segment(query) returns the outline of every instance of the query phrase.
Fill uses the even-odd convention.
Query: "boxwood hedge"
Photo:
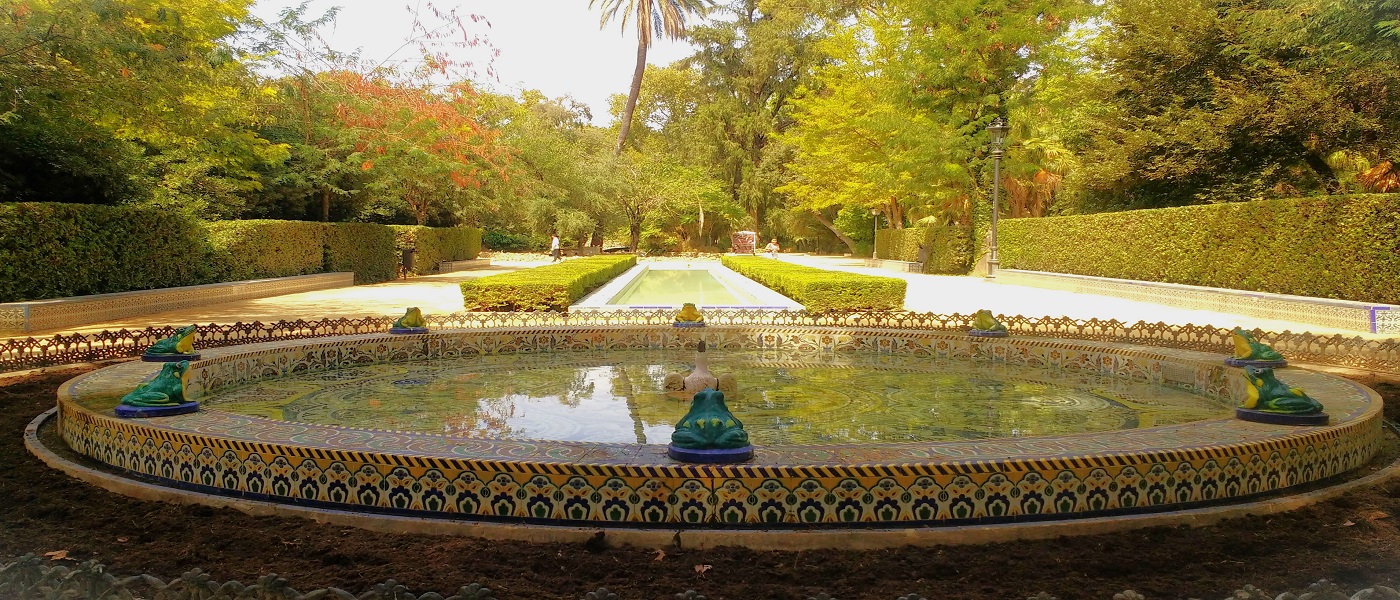
[[[197,221],[161,209],[50,203],[0,203],[0,302],[40,299],[206,283],[218,280],[216,269],[209,263],[212,250],[204,230]]]
[[[1400,194],[1320,197],[1221,204],[1060,217],[1004,220],[999,231],[1000,260],[1002,267],[1385,303],[1400,304]]]
[[[436,228],[420,226],[405,226],[393,225],[393,229],[399,251],[409,246],[415,249],[414,272],[418,274],[430,273],[439,261],[473,260],[480,254],[482,230],[468,227]]]
[[[560,263],[465,281],[460,284],[466,310],[473,311],[565,311],[571,304],[591,291],[636,265],[636,256],[599,255],[572,259]]]
[[[907,284],[906,280],[824,270],[785,262],[773,259],[749,256],[724,256],[722,262],[725,266],[799,302],[810,312],[817,313],[838,310],[902,310]]]
[[[922,272],[930,274],[967,274],[971,268],[973,251],[970,227],[962,226],[945,226],[941,227],[912,228],[880,230],[876,236],[876,256],[882,259],[919,262],[920,243],[928,252],[922,267]]]
[[[374,224],[261,220],[204,222],[166,210],[151,208],[51,203],[0,203],[0,303],[336,271],[354,271],[356,283],[371,283],[394,278],[399,260],[395,228]],[[479,250],[480,229],[408,227],[421,249],[444,260],[474,258]],[[436,258],[424,263],[421,253],[418,264],[431,269]]]

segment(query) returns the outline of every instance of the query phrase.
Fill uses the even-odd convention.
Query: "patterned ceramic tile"
[[[1333,418],[1330,426],[1288,428],[1226,419],[1094,434],[927,443],[760,447],[751,463],[732,466],[683,465],[667,459],[663,446],[493,439],[331,427],[261,419],[212,410],[161,419],[127,421],[109,415],[116,398],[159,367],[135,362],[102,369],[69,382],[60,393],[61,434],[74,450],[128,471],[208,491],[372,510],[542,522],[664,523],[670,526],[804,526],[812,524],[928,524],[1071,516],[1195,503],[1251,495],[1325,478],[1362,465],[1378,451],[1382,432],[1375,394],[1347,380],[1291,368],[1280,376],[1323,400]],[[212,350],[191,369],[190,394],[204,397],[267,377],[324,372],[378,362],[498,354],[686,347],[701,339],[721,348],[900,354],[981,360],[991,369],[1029,367],[1063,373],[1090,372],[1139,381],[1179,385],[1233,403],[1244,393],[1241,375],[1217,363],[1219,357],[1195,352],[1075,341],[1012,338],[987,342],[939,332],[785,327],[716,327],[684,334],[653,326],[440,332],[419,336],[358,335],[306,343],[280,342]]]

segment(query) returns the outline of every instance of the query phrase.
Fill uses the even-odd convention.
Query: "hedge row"
[[[567,260],[561,263],[465,281],[460,284],[465,308],[470,311],[566,311],[571,304],[591,291],[636,265],[636,256],[600,255]]]
[[[971,268],[973,252],[972,238],[970,228],[961,226],[946,226],[942,227],[891,229],[879,231],[876,236],[876,257],[883,259],[920,262],[920,243],[928,252],[923,261],[922,272],[930,274],[967,274]]]
[[[1400,304],[1400,194],[1324,197],[1194,206],[1063,217],[1003,220],[999,232],[1000,260],[1002,267],[1385,303]]]
[[[47,203],[0,204],[0,302],[52,298],[213,282],[217,273],[208,260],[211,250],[200,223],[159,209]]]
[[[481,248],[482,230],[474,228],[436,228],[420,226],[396,226],[391,226],[399,249],[411,247],[416,250],[414,273],[421,274],[430,272],[439,261],[473,260],[479,255]]]
[[[354,271],[357,284],[384,281],[395,277],[400,256],[394,227],[373,224],[260,220],[203,222],[167,211],[151,208],[49,203],[0,203],[0,303],[337,271]],[[398,230],[407,234],[419,251],[416,266],[421,273],[431,269],[438,260],[474,259],[479,250],[480,229],[405,227]]]
[[[767,258],[748,256],[724,256],[721,261],[725,266],[779,292],[800,303],[810,312],[818,313],[836,310],[900,310],[903,306],[907,284],[906,280],[832,271],[803,266]]]

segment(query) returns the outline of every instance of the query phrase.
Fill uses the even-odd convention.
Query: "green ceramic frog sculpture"
[[[153,355],[183,355],[194,354],[193,344],[197,329],[196,324],[177,329],[176,334],[158,341],[146,350],[144,354]]]
[[[998,321],[989,309],[981,309],[975,313],[971,326],[972,330],[976,331],[995,332],[1007,332],[1006,326]]]
[[[1234,358],[1238,360],[1261,361],[1278,361],[1283,360],[1283,356],[1272,348],[1257,341],[1253,334],[1238,327],[1230,333],[1234,348]]]
[[[703,316],[694,303],[684,303],[682,308],[675,317],[675,322],[682,323],[696,323],[703,322]]]
[[[427,323],[418,307],[409,307],[406,312],[405,315],[393,322],[393,328],[425,328]]]
[[[189,361],[165,363],[155,378],[149,381],[139,384],[136,389],[122,397],[120,403],[124,405],[142,407],[152,407],[175,406],[185,403],[183,392],[184,382],[184,377],[189,367]]]
[[[723,392],[707,388],[695,394],[691,408],[676,426],[671,443],[674,447],[695,450],[743,448],[750,445],[749,437],[742,424],[730,411],[725,404]]]
[[[1247,395],[1242,408],[1265,412],[1287,414],[1312,414],[1321,412],[1324,406],[1318,401],[1306,395],[1302,389],[1289,386],[1275,378],[1272,368],[1251,366],[1245,366],[1248,384]]]

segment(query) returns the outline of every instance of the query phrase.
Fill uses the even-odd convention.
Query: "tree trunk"
[[[630,236],[630,249],[634,254],[638,249],[640,240],[641,226],[641,221],[635,221],[630,224],[629,228]]]
[[[835,227],[833,223],[818,211],[813,210],[812,213],[817,219],[820,222],[836,235],[839,239],[847,245],[853,255],[857,254],[856,244],[851,238]]]
[[[702,245],[705,240],[704,236],[705,216],[703,206],[703,200],[697,200],[698,214],[698,224],[696,236],[700,241]]]
[[[1323,157],[1315,152],[1311,151],[1304,151],[1304,159],[1307,165],[1315,171],[1322,180],[1324,187],[1329,194],[1334,194],[1341,188],[1335,172],[1331,168]]]
[[[321,214],[321,222],[329,222],[330,205],[331,197],[331,190],[327,188],[322,191]]]
[[[601,247],[603,244],[604,230],[603,225],[600,223],[595,226],[594,232],[593,230],[589,244],[591,246],[596,246]]]
[[[641,85],[646,66],[647,47],[639,36],[637,55],[637,61],[627,101],[625,106],[620,129],[619,138],[614,153],[615,158],[620,156],[629,135],[635,109],[640,92]]]

